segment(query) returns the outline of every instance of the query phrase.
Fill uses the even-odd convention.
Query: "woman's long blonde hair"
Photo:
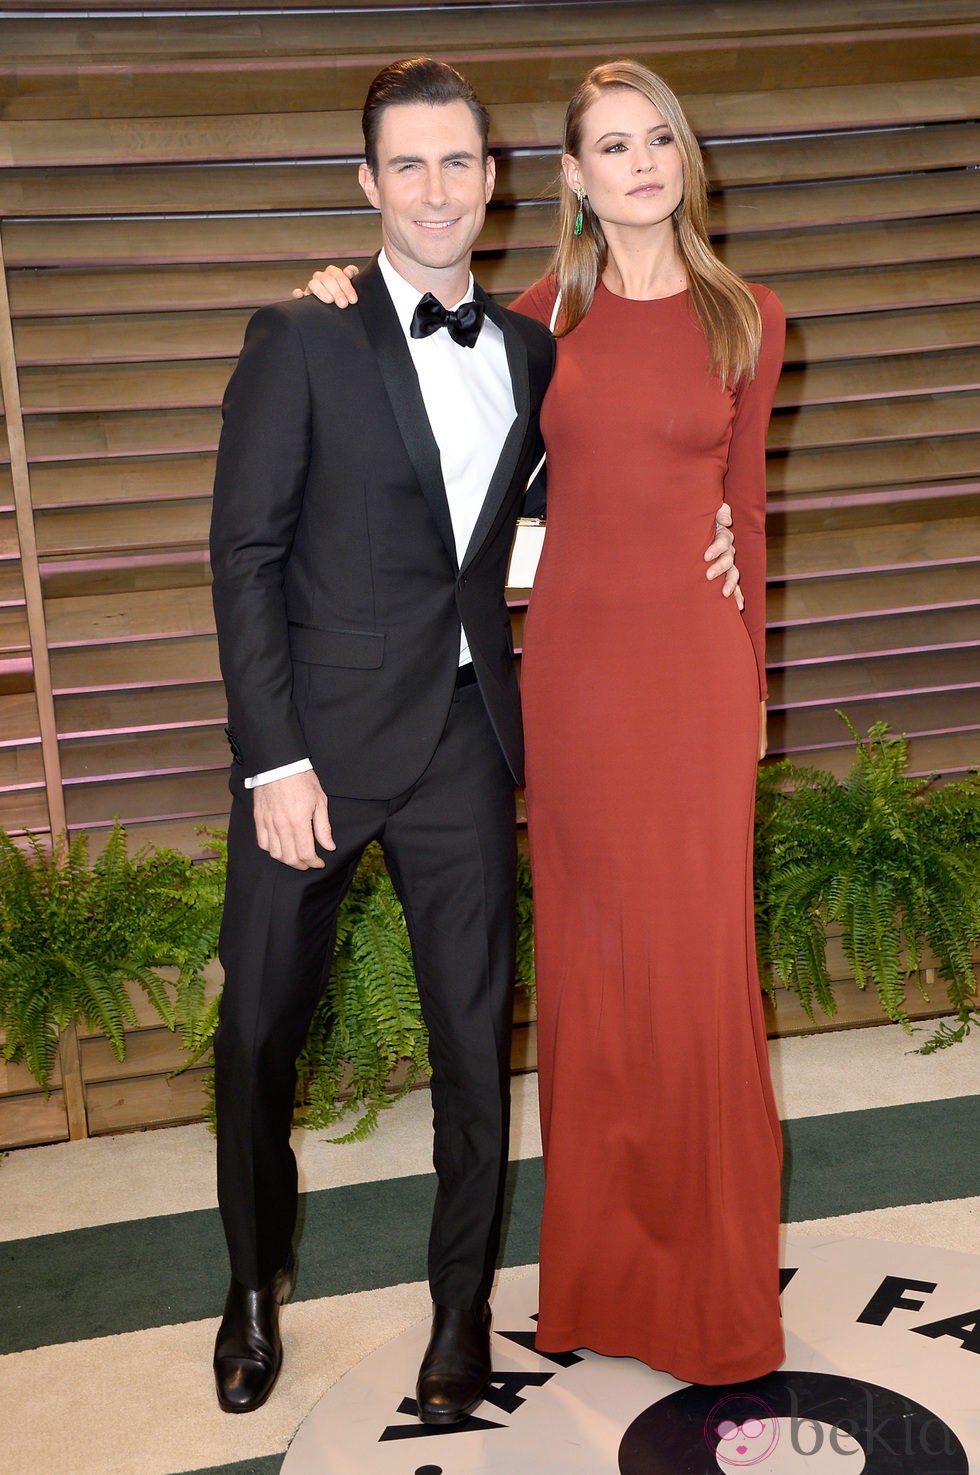
[[[659,111],[678,146],[683,166],[683,196],[672,217],[676,243],[686,270],[690,298],[709,347],[711,371],[734,383],[755,373],[763,328],[756,299],[744,282],[718,259],[709,241],[707,229],[707,184],[700,148],[675,94],[660,77],[632,59],[599,64],[586,75],[569,103],[564,124],[563,152],[580,157],[583,119],[589,108],[605,91],[632,89],[646,97]],[[571,332],[588,312],[609,251],[602,227],[586,199],[582,203],[583,221],[579,236],[573,231],[580,204],[575,193],[563,183],[560,196],[560,231],[553,266],[563,298],[558,336]]]

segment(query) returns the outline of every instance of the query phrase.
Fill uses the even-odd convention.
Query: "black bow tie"
[[[483,324],[485,310],[483,305],[474,301],[463,302],[455,311],[445,308],[430,292],[422,297],[415,310],[410,329],[411,337],[418,339],[425,338],[445,326],[452,340],[461,346],[471,348],[475,345]]]

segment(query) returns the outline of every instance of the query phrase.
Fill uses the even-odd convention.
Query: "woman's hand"
[[[724,574],[723,595],[726,599],[734,594],[737,607],[741,611],[744,607],[744,599],[739,583],[739,572],[734,561],[734,535],[730,530],[732,526],[732,511],[727,503],[722,503],[716,514],[713,542],[705,552],[704,559],[710,564],[706,576],[710,581]]]
[[[292,293],[293,298],[300,298],[311,294],[317,296],[323,302],[344,308],[357,302],[358,296],[351,282],[360,272],[356,265],[350,264],[342,270],[335,265],[331,264],[323,269],[314,273],[304,289],[294,289]]]
[[[767,705],[765,701],[761,701],[760,708],[759,747],[759,759],[761,761],[766,756],[768,744],[767,737]]]

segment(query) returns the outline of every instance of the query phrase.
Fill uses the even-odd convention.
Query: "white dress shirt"
[[[453,529],[458,564],[462,562],[507,434],[517,413],[501,328],[486,318],[473,349],[456,344],[443,328],[420,340],[410,337],[411,320],[423,294],[399,275],[382,249],[378,264],[400,322],[417,375],[428,420],[437,444]],[[244,779],[247,789],[312,768],[308,758]],[[460,629],[460,666],[471,659],[464,630]],[[474,298],[473,276],[469,275],[466,293],[452,308]]]

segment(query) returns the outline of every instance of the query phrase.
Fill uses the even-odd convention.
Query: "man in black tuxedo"
[[[514,786],[523,777],[520,708],[504,593],[506,564],[523,487],[539,453],[537,413],[552,370],[554,343],[546,328],[496,307],[469,275],[470,254],[495,182],[485,111],[464,79],[443,63],[420,59],[389,66],[374,80],[365,107],[364,192],[381,213],[384,253],[359,279],[360,306],[342,313],[311,298],[261,309],[253,318],[224,402],[212,525],[214,602],[234,757],[227,893],[220,951],[226,979],[215,1049],[219,1198],[234,1275],[214,1357],[219,1403],[231,1412],[257,1408],[270,1393],[281,1363],[277,1308],[291,1291],[297,1179],[289,1138],[296,1060],[329,969],[337,908],[367,842],[379,839],[406,914],[430,1042],[437,1192],[429,1249],[434,1334],[418,1380],[419,1415],[434,1424],[462,1419],[479,1399],[490,1371],[488,1298],[498,1245],[507,1144],[516,872]]]
[[[490,1371],[489,1294],[498,1245],[508,1137],[509,1059],[515,928],[515,784],[523,779],[520,707],[504,592],[506,564],[523,487],[539,453],[538,412],[555,360],[552,336],[543,326],[498,308],[473,282],[468,265],[495,182],[485,112],[468,83],[444,63],[422,58],[387,66],[372,83],[363,112],[366,154],[359,181],[381,216],[383,252],[358,279],[358,306],[342,311],[307,297],[256,312],[224,400],[211,540],[215,609],[233,755],[227,892],[220,948],[225,984],[215,1045],[219,1199],[233,1276],[214,1351],[218,1402],[231,1413],[255,1409],[267,1399],[280,1368],[279,1307],[292,1290],[298,1173],[289,1142],[296,1060],[330,967],[338,906],[367,843],[379,839],[407,918],[430,1049],[437,1191],[427,1262],[435,1313],[417,1388],[419,1416],[433,1425],[459,1421],[480,1401]]]

